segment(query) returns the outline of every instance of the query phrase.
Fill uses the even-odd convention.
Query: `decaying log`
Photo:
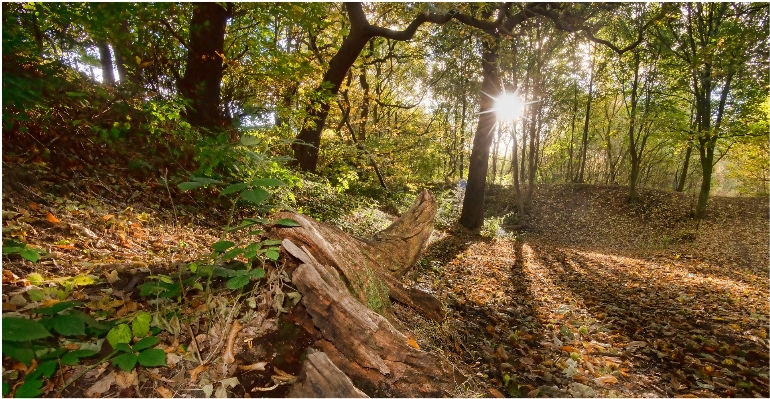
[[[324,352],[316,351],[309,347],[307,359],[303,363],[302,370],[299,378],[299,382],[294,385],[289,393],[288,397],[302,397],[306,398],[321,397],[335,397],[346,398],[355,397],[362,398],[368,396],[354,386],[350,378],[336,367]]]
[[[387,316],[389,311],[390,298],[411,307],[424,316],[435,321],[444,321],[444,306],[433,296],[420,290],[408,287],[399,282],[398,278],[414,266],[426,245],[432,231],[437,205],[435,197],[426,190],[419,194],[414,204],[398,219],[390,226],[370,239],[366,240],[349,235],[337,227],[318,222],[306,216],[290,212],[279,213],[275,218],[290,218],[300,223],[301,227],[295,228],[276,228],[271,231],[272,235],[281,239],[287,238],[299,247],[307,247],[320,263],[338,269],[345,283],[354,295],[371,309]]]
[[[290,218],[300,223],[300,227],[271,229],[271,236],[282,239],[284,250],[292,256],[288,258],[290,279],[302,296],[302,302],[323,339],[312,345],[323,353],[304,363],[300,386],[294,388],[293,394],[308,396],[352,396],[339,374],[344,373],[356,388],[372,396],[422,397],[451,395],[452,390],[466,379],[453,366],[435,355],[422,351],[391,323],[390,298],[410,306],[427,317],[439,321],[444,319],[443,304],[430,294],[404,285],[397,279],[415,264],[431,233],[436,210],[435,198],[428,191],[423,191],[413,206],[388,228],[368,241],[353,237],[341,230],[299,214],[281,213],[277,218]]]

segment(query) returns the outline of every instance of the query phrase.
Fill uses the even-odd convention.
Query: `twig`
[[[170,190],[168,184],[167,176],[168,172],[168,168],[165,168],[163,179],[164,180],[164,184],[167,190],[174,214],[175,219],[175,223],[174,227],[176,228],[178,225],[178,221],[177,214]]]
[[[199,359],[199,364],[204,364],[201,356],[197,342],[197,340],[193,332],[189,323],[187,324],[186,324],[189,333],[191,337],[192,343],[197,355],[198,361]]]

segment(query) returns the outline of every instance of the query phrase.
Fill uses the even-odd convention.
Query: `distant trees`
[[[482,225],[487,184],[514,184],[517,188],[517,212],[525,215],[539,182],[584,182],[628,185],[630,201],[642,200],[640,186],[699,191],[695,213],[702,218],[713,184],[722,189],[739,185],[724,179],[740,179],[742,190],[762,186],[762,173],[739,173],[738,165],[764,166],[766,150],[756,144],[766,137],[767,65],[767,4],[691,3],[642,4],[468,3],[275,3],[3,3],[4,130],[46,125],[30,121],[57,120],[57,128],[73,129],[93,137],[117,137],[146,130],[173,135],[197,148],[199,161],[222,165],[224,155],[211,155],[243,134],[259,138],[258,150],[284,160],[293,155],[297,169],[322,174],[344,189],[356,184],[413,189],[438,182],[453,186],[460,177],[469,181],[460,223],[473,229]],[[531,102],[514,129],[497,129],[491,100],[504,88]],[[74,111],[62,107],[105,107],[115,114],[94,123],[95,110]],[[129,120],[128,108],[148,114]],[[96,92],[104,102],[87,102]],[[202,168],[200,174],[212,174],[213,168]],[[736,154],[737,147],[753,155]]]

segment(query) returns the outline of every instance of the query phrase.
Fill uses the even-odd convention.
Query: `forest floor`
[[[767,199],[712,198],[707,219],[698,226],[688,217],[692,196],[642,189],[641,205],[626,205],[623,186],[553,185],[538,187],[524,232],[510,232],[486,239],[461,229],[436,230],[421,263],[408,278],[440,297],[451,311],[443,324],[429,322],[402,305],[394,305],[398,317],[420,348],[448,357],[470,380],[452,394],[459,396],[615,397],[706,396],[768,397],[768,324],[770,317],[769,299]],[[217,239],[224,212],[206,206],[191,195],[174,198],[178,214],[172,213],[167,188],[155,178],[131,178],[114,169],[67,174],[36,164],[20,166],[3,158],[3,235],[47,251],[36,264],[14,256],[3,256],[3,315],[24,314],[57,300],[35,303],[27,294],[30,276],[38,272],[50,287],[64,287],[69,300],[79,300],[92,315],[125,317],[139,310],[158,311],[159,304],[128,292],[149,275],[169,274],[206,254]],[[201,365],[200,353],[211,359],[228,339],[228,311],[234,305],[222,296],[212,305],[222,311],[203,328],[194,319],[200,316],[201,296],[186,298],[192,306],[178,310],[182,324],[158,334],[170,368],[136,368],[126,373],[107,363],[88,369],[94,362],[64,367],[40,389],[43,396],[163,397],[282,396],[287,392],[286,382],[298,373],[302,352],[314,339],[300,305],[279,316],[276,297],[291,289],[280,282],[279,268],[268,270],[266,290],[252,308],[261,323],[240,333],[260,337],[236,343],[236,364]],[[3,356],[3,378],[15,390],[34,369]],[[513,208],[509,191],[494,188],[488,198],[489,215],[501,216]],[[97,282],[87,285],[63,284],[76,276],[92,276]],[[63,383],[86,371],[82,378],[60,393]],[[199,354],[188,350],[195,334]],[[274,385],[279,387],[268,392],[257,389]],[[382,224],[390,217],[378,211]]]

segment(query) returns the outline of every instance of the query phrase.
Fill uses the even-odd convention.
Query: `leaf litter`
[[[423,319],[404,306],[393,305],[405,328],[413,330],[410,346],[443,354],[472,378],[454,394],[458,396],[570,396],[579,397],[634,396],[768,396],[768,334],[767,221],[764,202],[743,198],[712,198],[709,218],[697,227],[687,216],[688,198],[677,194],[642,190],[642,205],[625,205],[623,187],[555,185],[537,188],[527,232],[510,238],[483,239],[460,229],[437,231],[419,269],[410,277],[438,296],[450,307],[450,317],[439,326]],[[86,301],[89,311],[128,316],[153,309],[148,303],[118,296],[119,289],[105,288],[101,280],[128,293],[150,272],[168,272],[200,256],[217,238],[216,221],[190,211],[175,221],[167,210],[150,205],[168,202],[157,194],[157,183],[113,177],[111,183],[145,201],[117,202],[89,191],[87,179],[64,197],[43,194],[48,202],[40,206],[23,196],[3,195],[4,232],[48,252],[37,264],[15,260],[3,263],[3,311],[27,311],[36,306],[22,296],[33,279],[53,279],[60,275],[81,275],[85,284],[71,293],[74,299]],[[312,343],[316,338],[302,329],[279,333],[286,325],[307,326],[301,309],[277,319],[273,301],[251,298],[244,302],[254,312],[251,321],[234,334],[224,312],[234,304],[221,296],[209,305],[194,297],[184,321],[208,306],[220,310],[221,320],[212,320],[208,331],[174,317],[161,337],[173,367],[138,371],[137,379],[105,365],[87,373],[75,396],[94,386],[91,395],[108,396],[113,388],[126,396],[167,396],[196,389],[205,397],[252,393],[269,388],[268,396],[285,396],[286,386],[298,374],[301,348],[294,354],[280,353],[283,341]],[[210,359],[215,349],[232,351],[236,364],[212,366],[185,348],[193,347],[193,337],[204,357]],[[511,209],[511,193],[490,191],[490,212]],[[81,371],[83,366],[64,372],[65,380]],[[33,369],[16,364],[12,369],[24,372]],[[278,295],[279,284],[268,293]]]

